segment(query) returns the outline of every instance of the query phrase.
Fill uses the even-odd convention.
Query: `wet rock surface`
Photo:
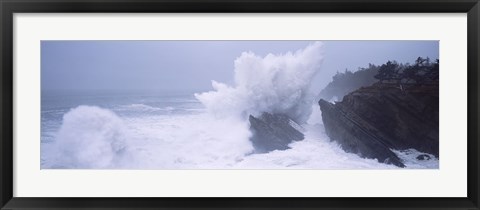
[[[249,115],[250,129],[252,132],[252,136],[250,139],[252,142],[255,149],[255,153],[264,153],[269,152],[275,150],[285,150],[289,148],[287,145],[294,141],[303,140],[304,136],[300,129],[301,127],[292,120],[287,116],[283,114],[272,114],[265,112],[261,116],[257,117]]]
[[[389,149],[402,150],[411,148],[439,157],[439,105],[438,84],[402,86],[395,84],[387,84],[377,83],[371,86],[361,88],[345,96],[342,101],[334,104],[320,99],[319,103],[327,135],[333,140],[338,142],[344,150],[368,158],[375,158],[379,161],[404,167],[403,162]]]

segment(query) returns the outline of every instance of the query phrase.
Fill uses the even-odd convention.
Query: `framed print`
[[[478,209],[478,31],[478,1],[338,1],[257,1],[253,2],[191,1],[13,1],[3,0],[0,5],[2,9],[1,158],[1,209],[91,208],[96,209],[201,209],[270,209],[277,208],[300,209],[312,208],[325,209],[389,208],[396,209]]]

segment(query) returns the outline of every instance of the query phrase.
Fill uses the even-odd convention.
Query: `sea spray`
[[[107,109],[91,106],[80,106],[71,110],[64,115],[62,123],[53,142],[43,146],[43,151],[49,152],[41,158],[45,158],[42,168],[106,169],[110,168],[151,169],[200,168],[221,168],[230,167],[243,159],[245,155],[253,151],[252,143],[248,140],[251,134],[247,124],[242,121],[233,118],[220,120],[206,113],[173,115],[153,115],[149,116],[141,115],[130,117],[120,116]]]
[[[89,107],[81,106],[66,113],[59,132],[55,141],[42,144],[42,155],[45,160],[42,169],[57,168],[108,169],[371,169],[375,168],[388,169],[398,167],[380,163],[376,160],[362,158],[354,154],[344,152],[339,145],[329,139],[325,132],[321,123],[303,124],[305,139],[291,144],[291,149],[280,151],[274,151],[264,154],[251,154],[252,146],[248,140],[250,136],[248,124],[236,119],[217,119],[204,111],[198,114],[156,115],[147,116],[142,114],[126,117],[120,113],[116,114],[108,110],[96,107]],[[416,160],[413,155],[407,168],[438,168],[438,159],[432,158],[428,160]],[[114,151],[116,141],[122,142],[123,149]],[[47,158],[53,154],[55,159]]]
[[[126,148],[126,144],[127,136],[125,127],[122,120],[114,113],[109,110],[91,106],[80,106],[71,110],[64,115],[62,124],[55,138],[55,150],[54,155],[50,158],[53,158],[54,167],[63,168],[107,168],[118,167],[123,154]]]
[[[253,148],[249,139],[250,135],[248,124],[233,118],[220,120],[205,112],[205,109],[203,113],[183,115],[168,115],[144,116],[126,119],[128,126],[135,138],[134,144],[129,144],[129,151],[138,162],[131,167],[143,169],[149,168],[160,169],[194,169],[198,168],[202,169],[229,168],[243,159],[245,155],[252,152]]]
[[[252,52],[244,52],[235,61],[234,77],[235,81],[234,87],[216,81],[212,81],[213,91],[194,95],[207,108],[209,112],[218,117],[234,116],[244,119],[251,114],[257,116],[263,112],[280,113],[284,114],[288,116],[298,123],[304,123],[309,117],[311,110],[311,105],[314,99],[309,90],[310,84],[316,73],[319,72],[323,57],[322,46],[322,42],[316,42],[303,49],[296,51],[278,55],[269,54],[263,58],[256,55]]]
[[[181,99],[182,103],[170,103],[178,98],[153,97],[133,99],[128,95],[119,95],[112,98],[100,98],[93,94],[87,97],[95,99],[96,104],[103,107],[82,106],[72,109],[64,115],[63,120],[58,119],[58,130],[53,141],[42,141],[42,169],[53,168],[116,169],[378,169],[399,169],[395,166],[380,163],[376,160],[362,158],[357,155],[343,151],[339,145],[329,139],[324,130],[319,107],[309,92],[309,87],[315,75],[323,77],[320,67],[322,60],[322,44],[317,42],[293,53],[260,57],[251,52],[244,52],[235,62],[235,83],[231,86],[218,82],[212,81],[213,91],[194,95],[205,106],[206,110],[196,101],[189,98]],[[289,144],[290,149],[262,154],[252,154],[253,148],[249,139],[251,135],[247,118],[249,114],[257,115],[262,112],[284,113],[302,125],[306,139]],[[438,159],[418,160],[412,154],[401,151],[395,151],[398,155],[409,159],[407,167],[427,167],[438,168]],[[79,104],[89,102],[83,98],[77,98]],[[198,106],[190,106],[194,101]],[[42,119],[47,111],[42,111]],[[47,134],[42,131],[42,139]]]

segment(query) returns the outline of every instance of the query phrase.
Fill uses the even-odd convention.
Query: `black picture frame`
[[[0,157],[1,161],[0,170],[0,203],[1,209],[164,209],[374,209],[479,209],[479,154],[480,150],[478,140],[479,129],[478,125],[479,63],[479,20],[480,6],[478,0],[338,0],[262,0],[248,1],[232,0],[226,1],[214,0],[63,0],[0,0],[1,16],[1,54],[0,58],[1,70],[0,112],[1,122]],[[13,111],[15,107],[13,100],[14,93],[13,86],[13,13],[125,13],[184,13],[188,12],[199,13],[206,12],[239,13],[256,12],[277,13],[281,12],[310,13],[454,13],[467,13],[468,23],[468,166],[468,180],[467,197],[463,198],[304,198],[40,198],[12,197],[14,180],[13,171]]]

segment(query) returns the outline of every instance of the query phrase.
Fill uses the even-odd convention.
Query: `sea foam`
[[[107,109],[90,106],[80,106],[72,109],[65,114],[59,130],[55,135],[54,141],[42,143],[42,168],[78,168],[101,169],[117,168],[138,169],[324,169],[397,169],[396,166],[384,164],[372,159],[365,159],[342,150],[340,146],[330,140],[324,130],[319,107],[309,89],[315,75],[321,71],[322,55],[322,43],[316,42],[303,49],[278,55],[269,54],[265,57],[261,57],[251,52],[244,52],[234,61],[234,86],[212,81],[213,91],[194,95],[207,109],[195,109],[195,113],[176,114],[172,112],[164,113],[157,113],[161,108],[138,103],[117,106],[113,109],[118,112],[131,111],[138,114],[127,115],[117,114]],[[262,112],[281,113],[287,115],[302,126],[301,130],[305,135],[305,139],[291,144],[288,150],[271,152],[263,154],[252,154],[253,148],[249,139],[251,135],[247,118],[249,114],[257,115]],[[417,151],[394,151],[406,162],[407,168],[438,168],[438,159],[432,158],[427,161],[416,161]],[[166,108],[171,111],[178,107]],[[138,113],[148,112],[148,115]]]
[[[122,169],[399,169],[398,167],[381,163],[376,160],[362,158],[357,155],[343,151],[339,145],[331,141],[325,133],[321,121],[310,124],[303,124],[302,128],[306,139],[290,144],[291,149],[280,151],[278,150],[263,154],[252,154],[253,148],[249,139],[251,135],[247,123],[241,120],[232,118],[220,119],[212,116],[205,111],[199,114],[179,115],[160,115],[125,117],[120,118],[113,112],[102,108],[87,106],[80,106],[65,114],[61,128],[57,134],[54,142],[45,143],[41,153],[48,153],[53,158],[47,158],[42,168]],[[438,168],[438,159],[434,158],[421,161],[414,158],[421,153],[412,150],[406,151],[395,151],[405,162],[408,168]],[[317,119],[313,115],[321,115],[320,111],[312,113],[311,119]],[[54,145],[51,149],[48,145]]]
[[[64,115],[62,124],[56,136],[54,150],[52,153],[53,162],[56,166],[51,167],[84,168],[107,168],[116,167],[119,163],[126,148],[126,141],[128,137],[123,121],[114,113],[106,109],[92,106],[80,106],[71,110]]]
[[[321,42],[316,42],[303,49],[296,51],[278,55],[270,54],[264,57],[257,56],[252,52],[244,52],[235,60],[234,67],[234,75],[235,83],[233,87],[216,81],[212,81],[213,91],[194,95],[213,115],[222,117],[229,116],[235,116],[245,119],[249,114],[258,115],[263,112],[280,113],[285,114],[298,123],[304,123],[309,117],[313,100],[313,94],[309,91],[310,84],[316,73],[320,72],[323,55]]]

